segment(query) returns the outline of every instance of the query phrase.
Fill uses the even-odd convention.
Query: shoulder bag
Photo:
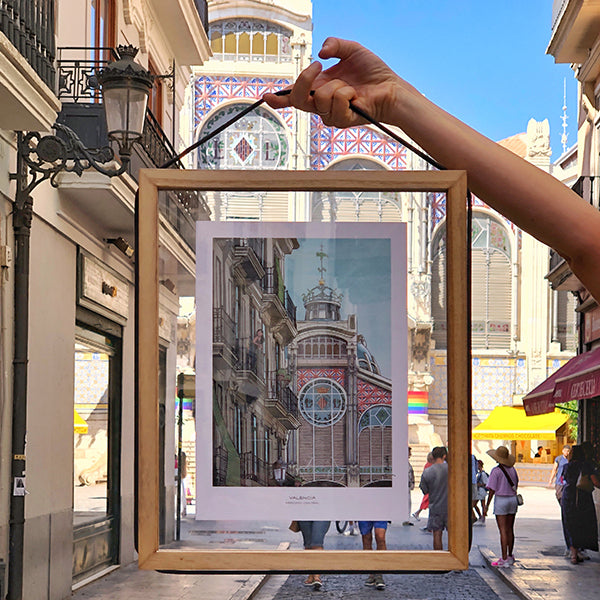
[[[504,470],[504,466],[499,463],[498,465],[500,469],[501,469],[508,481],[512,489],[516,492],[517,490],[516,486],[515,485],[505,469]],[[521,494],[520,493],[516,493],[516,498],[517,502],[518,505],[522,505],[524,504],[524,500]]]

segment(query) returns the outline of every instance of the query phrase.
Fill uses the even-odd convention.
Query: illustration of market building
[[[551,290],[545,277],[549,263],[549,249],[522,231],[475,197],[471,246],[473,262],[472,293],[472,407],[473,427],[486,422],[496,407],[520,405],[522,396],[574,356],[577,340],[573,296],[567,292]],[[447,441],[447,394],[445,242],[446,205],[444,196],[436,193],[343,193],[265,195],[236,193],[207,196],[214,220],[406,222],[408,229],[408,255],[407,259],[409,352],[408,371],[409,443],[413,450],[412,463],[420,474],[428,448]],[[213,57],[195,72],[191,85],[189,142],[197,140],[266,93],[289,86],[312,57],[312,2],[308,0],[263,1],[209,0],[209,35]],[[415,170],[431,168],[425,161],[370,125],[341,130],[324,125],[320,117],[289,109],[274,111],[264,105],[201,147],[189,166],[207,169]],[[548,123],[531,120],[526,132],[498,142],[543,170],[551,171]],[[533,460],[539,439],[519,444],[511,430],[496,430],[496,439],[474,439],[474,450],[479,457],[503,438],[525,462]],[[565,424],[557,422],[556,431],[544,434],[543,445],[556,455],[560,440],[557,432]],[[521,407],[515,413],[520,421],[526,417]]]
[[[323,261],[326,256],[322,251],[319,283],[303,295],[305,318],[298,322],[298,334],[291,345],[290,360],[295,374],[301,426],[290,434],[286,459],[289,470],[302,485],[344,486],[350,487],[391,485],[392,469],[392,433],[391,382],[389,378],[382,376],[377,362],[367,347],[367,342],[358,332],[358,320],[356,314],[341,315],[342,295],[325,283]]]

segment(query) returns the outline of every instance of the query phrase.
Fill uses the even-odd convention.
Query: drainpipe
[[[12,455],[12,465],[11,469],[12,487],[10,508],[8,593],[5,600],[21,600],[23,592],[23,553],[25,510],[25,492],[24,481],[26,465],[25,459],[27,404],[28,328],[30,239],[33,208],[33,200],[25,190],[27,183],[27,167],[18,152],[16,177],[17,185],[16,199],[13,210],[13,222],[15,253],[14,278],[14,341],[13,374]],[[17,487],[18,482],[22,482],[23,487]],[[23,133],[19,133],[19,145]]]

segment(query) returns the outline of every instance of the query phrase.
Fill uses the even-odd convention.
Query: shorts
[[[518,507],[516,495],[506,496],[502,496],[494,495],[494,508],[493,513],[496,515],[503,515],[516,514]]]
[[[427,531],[442,531],[447,528],[447,514],[432,514],[430,512],[427,525]]]
[[[324,543],[324,538],[330,526],[331,521],[299,521],[299,526],[303,537],[304,547],[308,549],[316,547],[323,547]]]
[[[382,529],[386,530],[388,525],[388,521],[358,521],[359,530],[361,535],[365,535],[369,533],[374,529]]]

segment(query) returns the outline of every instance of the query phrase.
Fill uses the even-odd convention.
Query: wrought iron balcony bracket
[[[49,180],[53,187],[58,188],[57,175],[62,172],[74,172],[80,177],[85,170],[92,168],[100,173],[109,177],[119,176],[126,171],[128,164],[128,156],[121,156],[121,163],[117,162],[114,150],[110,147],[106,147],[90,149],[86,147],[77,135],[71,128],[56,122],[53,126],[58,135],[42,135],[37,132],[31,132],[19,138],[18,149],[19,156],[28,169],[30,181],[20,189],[20,193],[28,196],[34,188],[45,180]]]

